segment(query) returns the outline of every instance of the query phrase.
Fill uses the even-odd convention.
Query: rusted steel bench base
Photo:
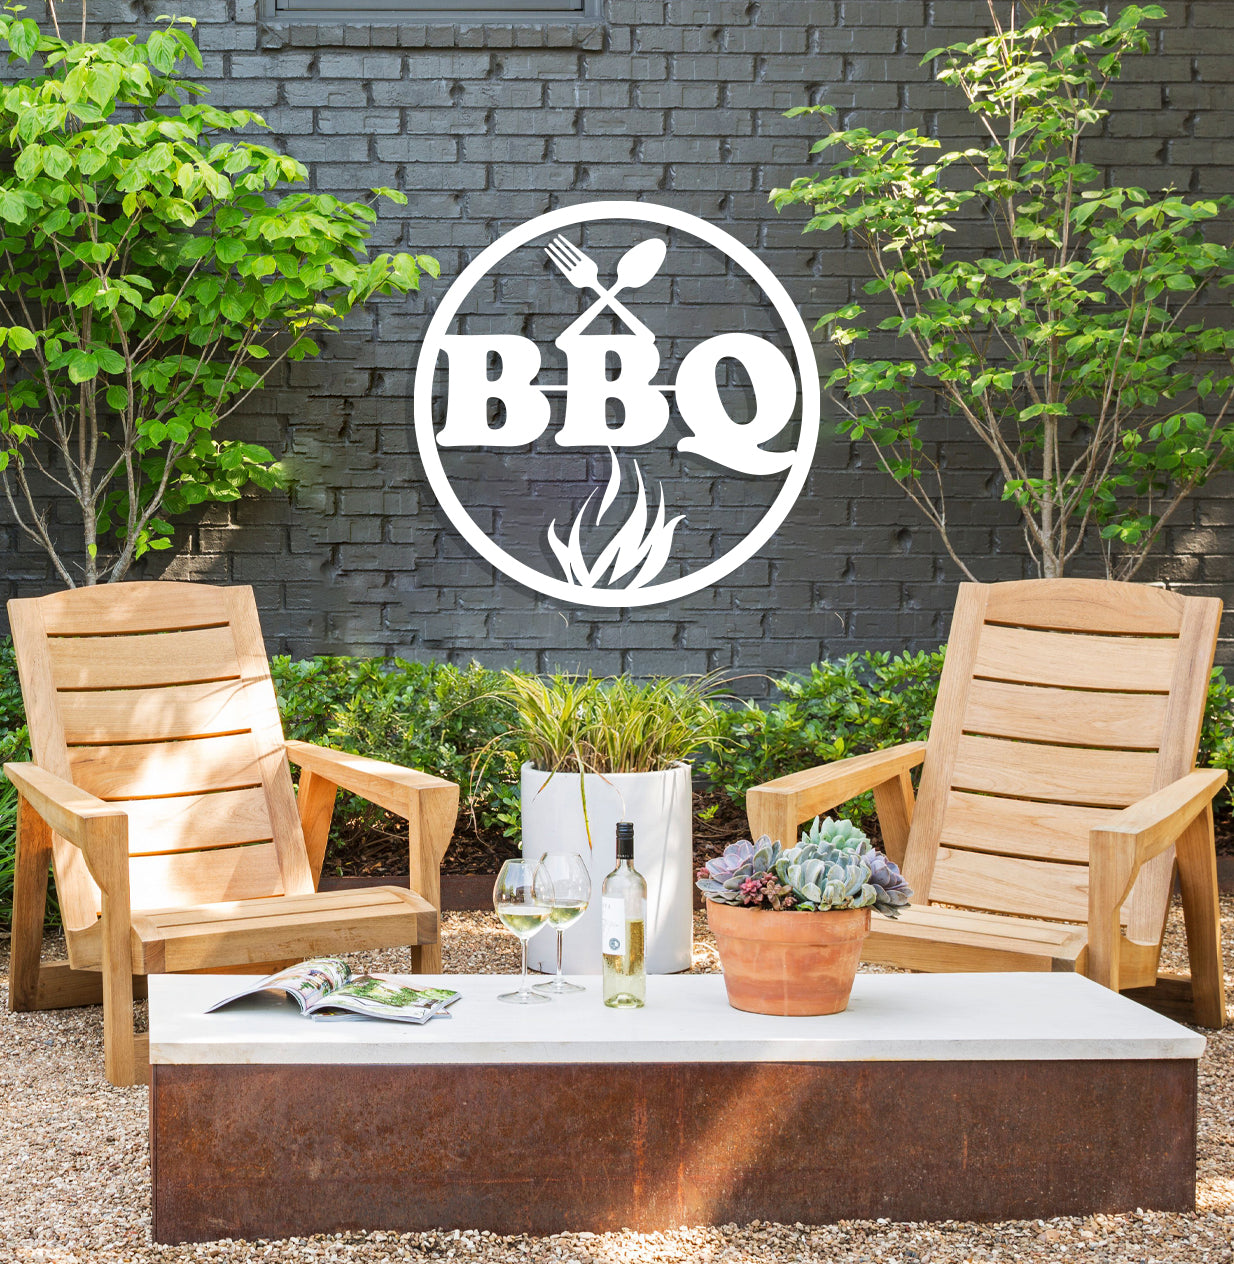
[[[154,1065],[151,1116],[154,1239],[163,1243],[233,1238],[277,1238],[356,1229],[478,1228],[504,1234],[663,1229],[685,1224],[766,1221],[819,1223],[851,1218],[993,1220],[1194,1207],[1197,1078],[1195,1060],[1116,1060],[434,1065]]]

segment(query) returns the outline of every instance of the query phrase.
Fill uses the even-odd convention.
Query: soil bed
[[[408,865],[406,824],[388,813],[375,823],[364,816],[354,816],[339,824],[328,850],[324,872],[335,877],[390,877],[407,873]],[[735,805],[727,794],[695,792],[693,830],[695,868],[722,852],[729,843],[751,837],[745,811]],[[460,814],[458,826],[442,866],[442,874],[495,874],[504,861],[520,854],[518,839],[505,837],[499,830],[479,831],[467,814]],[[1234,855],[1234,813],[1224,810],[1215,817],[1217,855]],[[881,834],[874,816],[859,822],[875,846],[881,847]]]
[[[340,877],[389,877],[407,873],[408,861],[406,824],[388,813],[375,823],[359,815],[344,821],[331,841],[326,859],[325,873]],[[518,839],[504,837],[499,831],[479,832],[466,814],[460,814],[459,824],[441,868],[444,875],[495,874],[505,860],[520,855]],[[696,867],[721,852],[728,843],[750,836],[745,813],[723,793],[695,793],[693,832]]]

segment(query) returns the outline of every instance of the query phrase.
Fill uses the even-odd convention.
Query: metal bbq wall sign
[[[814,454],[819,424],[819,381],[809,334],[787,292],[758,257],[729,234],[689,213],[641,202],[594,202],[552,211],[506,233],[480,254],[451,286],[430,322],[417,367],[413,404],[417,443],[429,482],[451,523],[478,553],[504,574],[538,592],[575,605],[630,607],[668,602],[709,587],[756,554],[782,523],[804,487]]]

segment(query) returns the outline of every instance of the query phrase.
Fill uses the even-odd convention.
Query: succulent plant
[[[808,830],[803,831],[799,845],[783,853],[777,871],[782,881],[788,881],[803,902],[819,907],[813,893],[817,889],[826,901],[820,907],[870,907],[890,918],[897,918],[899,908],[908,905],[912,892],[896,865],[871,844],[867,836],[850,821],[816,817]],[[826,890],[817,880],[818,871],[811,868],[810,891],[803,890],[787,875],[791,867],[804,876],[803,865],[809,861],[820,861],[829,866]],[[844,881],[844,903],[829,899],[827,894],[840,895],[840,889],[832,884],[841,882],[841,870],[846,874],[855,865],[862,871],[861,892],[852,888],[857,876],[851,873]]]
[[[877,911],[891,918],[897,918],[899,908],[909,905],[913,891],[904,879],[897,865],[871,846],[870,851],[861,856],[870,869],[870,882],[878,894],[874,906]]]
[[[796,907],[807,910],[874,907],[877,899],[876,890],[869,883],[870,869],[851,853],[833,849],[822,849],[810,844],[803,844],[784,853],[777,865],[776,872],[781,881],[789,886],[796,898]]]
[[[782,851],[780,844],[763,835],[756,844],[746,840],[735,842],[726,847],[722,855],[709,861],[698,871],[696,884],[708,898],[721,903],[742,904],[742,884],[751,879],[759,879],[774,872]]]
[[[809,844],[822,848],[828,847],[860,850],[860,843],[869,846],[868,836],[852,822],[846,819],[838,819],[830,817],[820,818],[816,816],[808,830],[804,830],[799,841],[802,845]]]
[[[893,919],[913,894],[895,864],[874,848],[865,834],[850,821],[817,817],[795,847],[786,850],[765,835],[755,843],[743,840],[729,845],[721,856],[707,862],[697,875],[697,885],[709,899],[722,903],[762,908],[809,910],[871,908]]]

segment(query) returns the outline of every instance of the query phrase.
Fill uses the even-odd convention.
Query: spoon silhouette
[[[648,238],[638,243],[625,252],[619,261],[616,272],[616,282],[609,294],[615,294],[624,288],[638,288],[648,283],[658,272],[666,256],[666,242],[660,238]]]

